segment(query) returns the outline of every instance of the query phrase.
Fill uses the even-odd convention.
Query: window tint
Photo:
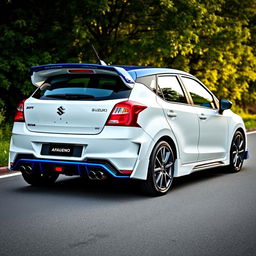
[[[154,76],[146,76],[144,77],[138,77],[136,80],[136,82],[141,83],[145,85],[149,88],[155,92],[156,92],[156,77]]]
[[[98,75],[62,75],[48,78],[44,84],[36,91],[33,97],[40,99],[51,100],[59,99],[72,100],[101,100],[123,98],[128,98],[130,94],[131,89],[126,86],[118,76]]]
[[[160,94],[159,96],[164,98],[166,101],[179,102],[183,103],[187,103],[184,93],[181,87],[177,78],[178,77],[172,76],[162,76],[158,77],[158,84],[163,95]]]
[[[196,81],[190,78],[182,77],[182,79],[192,98],[195,105],[197,105],[210,108],[215,108],[215,106],[212,95],[199,83]]]

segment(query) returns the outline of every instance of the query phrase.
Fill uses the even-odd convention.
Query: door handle
[[[207,119],[207,115],[206,117],[203,113],[199,115],[199,118],[202,120],[206,120]]]
[[[177,113],[172,110],[170,110],[167,112],[167,116],[170,117],[176,117],[177,115]]]

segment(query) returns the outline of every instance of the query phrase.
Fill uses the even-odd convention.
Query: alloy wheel
[[[162,145],[157,151],[155,155],[154,164],[154,173],[153,177],[156,188],[160,191],[163,192],[167,191],[170,187],[173,180],[174,160],[174,155],[172,149],[166,145]]]
[[[240,171],[241,168],[244,160],[245,152],[245,140],[243,135],[241,132],[237,132],[234,137],[232,144],[231,151],[231,162],[235,171]]]

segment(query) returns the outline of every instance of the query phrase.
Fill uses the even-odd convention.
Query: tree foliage
[[[68,1],[64,0],[49,1],[19,0],[0,0],[0,109],[5,108],[6,115],[10,116],[17,103],[21,98],[29,95],[34,89],[30,82],[28,71],[30,66],[42,64],[64,62],[96,62],[91,49],[92,42],[98,50],[101,57],[109,64],[123,64],[178,68],[192,73],[200,78],[217,96],[232,100],[239,106],[244,108],[256,99],[256,52],[255,48],[256,38],[256,0],[193,0],[189,1],[179,0],[87,0]]]

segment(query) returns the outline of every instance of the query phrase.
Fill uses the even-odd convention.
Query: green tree
[[[91,44],[95,45],[101,57],[109,64],[123,64],[178,68],[192,73],[202,79],[204,83],[220,97],[232,100],[240,107],[245,107],[256,99],[256,59],[255,55],[256,33],[256,0],[193,0],[189,1],[181,0],[98,0],[80,0],[74,1],[58,0],[54,1],[46,0],[42,1],[28,0],[0,0],[0,110],[5,106],[6,120],[12,115],[16,105],[20,99],[29,95],[35,89],[31,85],[28,73],[30,66],[49,63],[72,62],[86,62],[95,63],[96,59],[92,52]]]
[[[12,116],[18,101],[27,96],[35,89],[31,85],[29,74],[29,68],[33,65],[45,64],[49,63],[73,61],[77,61],[77,53],[75,48],[72,44],[74,40],[73,33],[73,18],[68,15],[69,10],[63,1],[48,1],[18,0],[6,1],[0,1],[0,47],[1,51],[0,58],[0,105],[5,106],[5,110],[7,117]]]

